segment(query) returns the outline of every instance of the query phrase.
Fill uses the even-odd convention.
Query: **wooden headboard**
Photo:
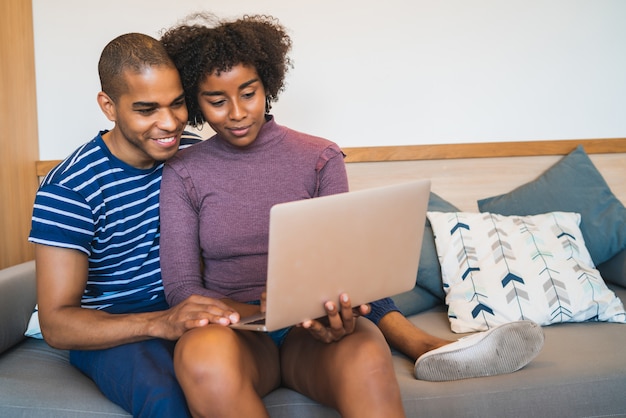
[[[626,203],[626,138],[534,141],[431,145],[366,147],[344,147],[351,190],[355,190],[421,178],[431,178],[433,191],[463,210],[477,210],[476,200],[498,194],[504,193],[535,178],[565,155],[581,144],[604,177],[614,193],[622,202]],[[36,170],[38,176],[44,176],[59,160],[37,161]]]
[[[355,190],[419,178],[431,178],[433,191],[462,210],[478,211],[476,200],[507,192],[536,178],[547,169],[581,144],[618,198],[626,205],[626,137],[617,139],[514,142],[398,147],[344,149],[350,162],[347,166],[351,189]]]

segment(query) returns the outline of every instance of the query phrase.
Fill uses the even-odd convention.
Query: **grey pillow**
[[[429,221],[426,218],[425,223],[424,236],[420,256],[420,260],[416,280],[416,287],[409,291],[395,296],[392,298],[403,314],[407,316],[415,314],[431,308],[445,302],[445,294],[442,283],[441,270],[436,250],[433,232]],[[436,194],[431,191],[428,206],[428,211],[451,212],[457,212],[459,209]]]
[[[521,186],[506,194],[479,200],[478,205],[480,211],[508,215],[534,215],[556,211],[581,213],[581,222],[580,226],[586,246],[595,264],[598,265],[609,259],[626,247],[626,209],[611,191],[605,180],[584,151],[583,147],[579,145],[576,149],[562,159],[535,180]]]
[[[626,287],[626,249],[620,252],[610,259],[603,263],[597,266],[597,268],[601,275],[606,281]]]

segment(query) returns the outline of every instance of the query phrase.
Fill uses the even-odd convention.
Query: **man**
[[[114,126],[110,131],[103,131],[68,157],[45,178],[36,196],[29,240],[35,244],[39,313],[42,335],[51,346],[70,350],[70,362],[93,379],[105,395],[135,416],[158,417],[179,417],[187,411],[186,402],[173,373],[172,354],[174,343],[186,330],[212,323],[227,324],[238,319],[238,315],[218,300],[195,295],[171,310],[166,303],[162,288],[159,261],[159,228],[158,205],[162,162],[190,143],[181,137],[188,118],[184,95],[178,72],[158,40],[137,33],[123,35],[111,41],[103,50],[98,66],[102,90],[96,97],[100,108]]]

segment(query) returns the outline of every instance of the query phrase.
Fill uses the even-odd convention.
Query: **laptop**
[[[266,312],[245,318],[231,327],[259,331],[271,331],[325,316],[324,303],[331,300],[338,304],[339,295],[344,292],[349,294],[353,307],[413,289],[415,285],[430,189],[430,179],[410,182],[279,204],[272,207],[270,211]]]

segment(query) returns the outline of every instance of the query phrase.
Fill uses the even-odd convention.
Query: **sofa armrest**
[[[36,285],[35,264],[34,260],[21,264],[0,270],[0,353],[22,340],[30,318],[36,303]]]

